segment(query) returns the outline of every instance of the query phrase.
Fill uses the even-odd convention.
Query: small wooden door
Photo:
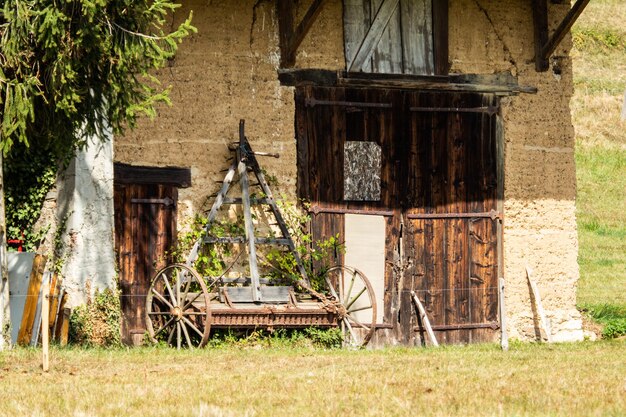
[[[144,316],[146,295],[149,290],[150,282],[156,271],[168,262],[167,256],[176,239],[176,208],[178,189],[172,185],[142,184],[115,184],[115,212],[116,248],[119,271],[119,283],[121,291],[122,325],[122,342],[133,346],[141,344],[146,329]]]

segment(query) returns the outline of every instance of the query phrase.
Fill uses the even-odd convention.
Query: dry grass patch
[[[198,415],[207,416],[252,415],[256,416],[415,415],[505,415],[509,416],[546,415],[586,416],[593,415],[624,415],[626,411],[626,343],[610,342],[554,345],[514,345],[510,352],[502,352],[495,346],[489,345],[432,349],[399,349],[355,352],[302,349],[210,349],[193,352],[154,348],[127,350],[56,350],[52,352],[52,371],[48,374],[41,374],[38,351],[20,350],[0,354],[0,389],[3,399],[0,415],[80,415],[117,416],[136,415],[181,416]]]

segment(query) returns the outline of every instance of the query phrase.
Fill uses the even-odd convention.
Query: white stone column
[[[104,137],[89,138],[87,147],[77,153],[64,174],[60,176],[58,187],[57,214],[57,224],[60,228],[65,223],[66,229],[63,234],[64,244],[62,259],[62,272],[64,286],[69,296],[69,307],[85,303],[87,296],[98,290],[115,287],[114,222],[113,145],[111,132],[105,132]]]

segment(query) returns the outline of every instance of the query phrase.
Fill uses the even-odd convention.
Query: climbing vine
[[[44,148],[30,148],[22,144],[16,144],[4,161],[4,171],[6,214],[7,236],[9,240],[24,240],[24,250],[35,251],[41,242],[47,231],[46,226],[35,231],[34,227],[40,216],[46,196],[54,185],[59,165],[58,160],[52,152]]]
[[[307,213],[308,203],[301,201],[302,208],[286,200],[284,195],[277,203],[290,233],[309,279],[314,290],[321,291],[325,286],[323,274],[332,266],[337,263],[338,258],[346,251],[338,235],[315,241],[307,229],[311,219]],[[218,277],[225,273],[237,262],[247,263],[240,258],[246,258],[245,249],[241,243],[236,245],[224,243],[203,244],[193,267],[204,277]],[[280,246],[269,246],[257,247],[257,253],[263,276],[269,279],[276,284],[293,285],[301,278],[296,259],[293,253]],[[184,262],[188,253],[197,240],[206,237],[205,229],[208,219],[204,216],[196,215],[191,223],[189,231],[179,234],[177,244],[168,252],[174,262]],[[245,236],[243,215],[240,214],[231,218],[214,220],[208,236],[217,238],[224,237]],[[268,237],[276,237],[277,233],[271,226],[267,231]],[[253,195],[252,198],[262,198],[265,196]],[[253,213],[253,218],[257,219],[258,215]]]

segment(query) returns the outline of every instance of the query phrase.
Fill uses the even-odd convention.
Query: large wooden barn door
[[[419,339],[419,325],[410,295],[415,290],[425,305],[442,342],[455,343],[491,340],[497,327],[498,214],[497,209],[496,103],[493,97],[470,93],[419,93],[396,90],[305,87],[296,91],[298,151],[298,195],[311,201],[313,237],[320,240],[337,234],[350,246],[350,236],[367,239],[362,231],[346,230],[348,226],[355,228],[359,222],[353,215],[384,217],[385,231],[372,227],[372,233],[384,233],[384,254],[375,259],[383,273],[368,277],[378,289],[381,311],[379,340],[412,343]],[[350,256],[349,246],[345,258],[359,263],[359,256]],[[370,242],[380,242],[380,236],[371,236]],[[360,256],[371,263],[368,252]]]
[[[151,279],[157,270],[167,263],[167,253],[175,242],[176,234],[176,212],[177,188],[171,185],[141,184],[115,184],[115,212],[116,246],[119,269],[119,283],[121,291],[122,327],[122,339],[125,344],[134,345],[141,344],[145,330],[145,302]]]
[[[440,341],[450,343],[463,343],[492,340],[497,326],[497,223],[500,217],[497,211],[497,174],[495,104],[492,99],[473,94],[438,95],[431,93],[410,93],[407,102],[410,120],[408,128],[405,169],[407,179],[403,223],[406,227],[405,240],[406,288],[414,290],[425,305]],[[404,295],[404,305],[412,302]],[[404,318],[409,322],[414,322],[414,317]]]

